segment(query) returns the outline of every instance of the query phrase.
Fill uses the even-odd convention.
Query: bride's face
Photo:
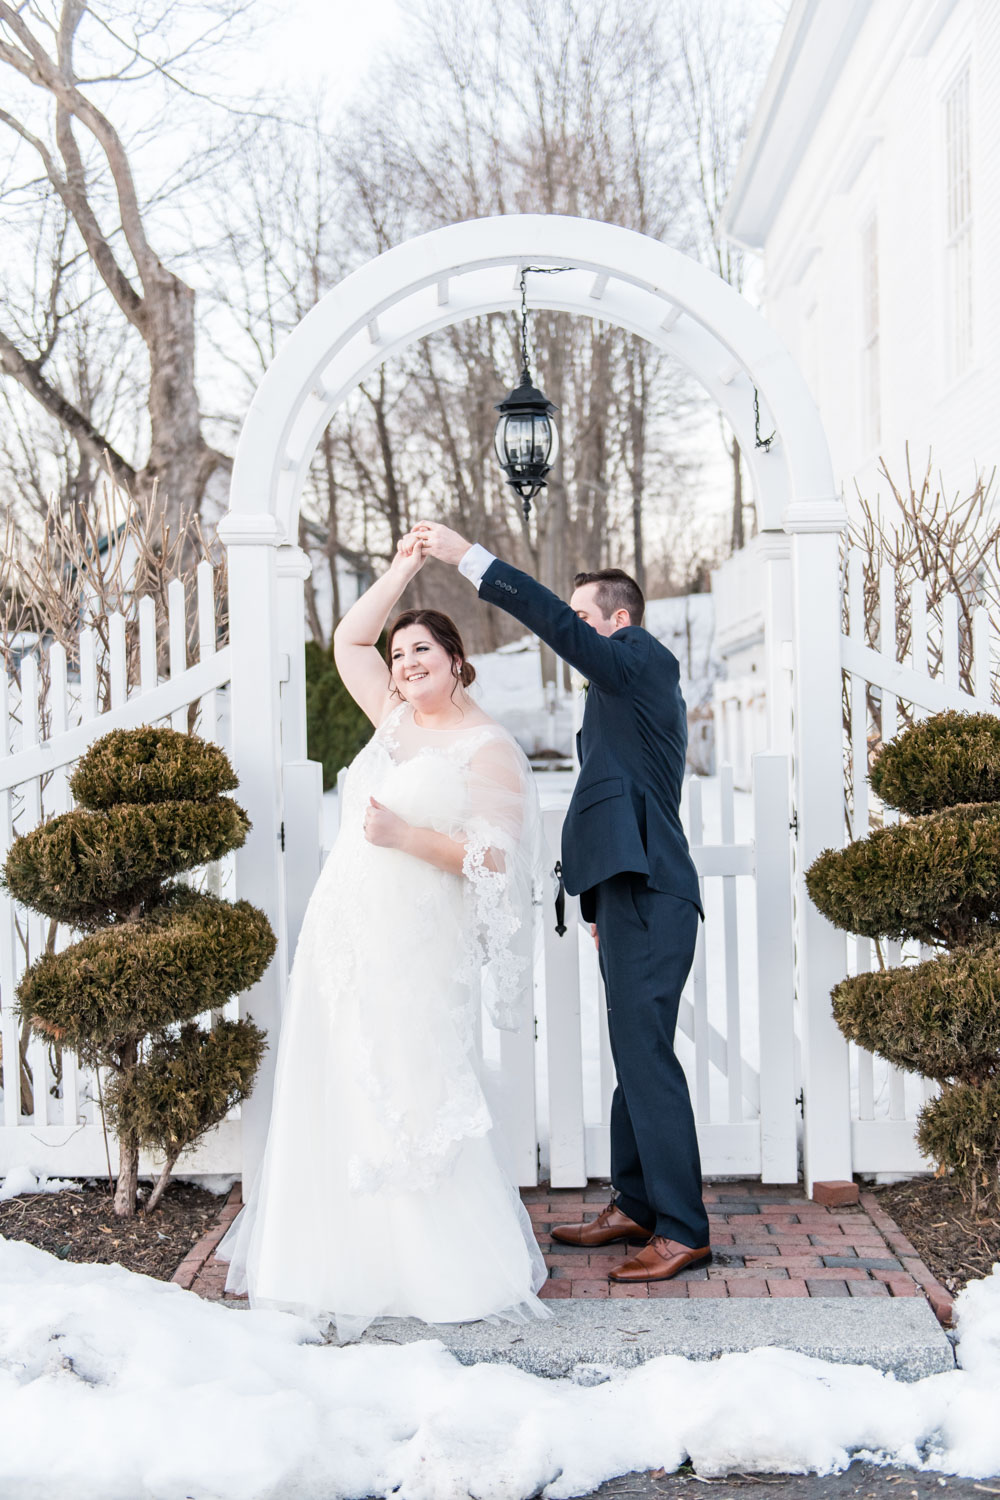
[[[423,625],[412,625],[397,631],[393,638],[390,656],[393,682],[400,694],[416,707],[430,710],[451,700],[456,684],[452,658]]]

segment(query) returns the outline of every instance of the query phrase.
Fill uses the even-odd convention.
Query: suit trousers
[[[699,915],[693,902],[651,889],[644,875],[623,872],[592,888],[599,941],[599,961],[606,989],[610,1042],[618,1080],[611,1106],[611,1175],[620,1208],[641,1226],[692,1248],[709,1245],[709,1227],[702,1196],[701,1170],[695,1122],[686,1079],[673,1045],[680,998],[694,955]]]

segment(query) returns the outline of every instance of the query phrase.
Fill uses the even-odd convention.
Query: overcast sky
[[[270,26],[266,46],[247,55],[248,66],[259,70],[258,84],[263,87],[280,82],[293,87],[298,80],[311,92],[320,82],[327,82],[332,96],[351,94],[381,47],[405,30],[407,22],[394,0],[283,0],[281,17]]]

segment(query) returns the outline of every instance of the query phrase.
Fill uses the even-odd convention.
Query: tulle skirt
[[[216,1253],[231,1262],[226,1290],[248,1294],[252,1306],[284,1308],[335,1325],[340,1340],[355,1338],[379,1316],[415,1317],[431,1324],[549,1315],[535,1294],[547,1275],[526,1211],[500,1164],[473,1039],[468,987],[456,978],[465,912],[460,880],[394,851],[373,848],[346,831],[328,860],[307,911],[290,980],[277,1057],[271,1118],[265,1155],[244,1207]]]

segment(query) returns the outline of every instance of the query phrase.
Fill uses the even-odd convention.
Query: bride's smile
[[[397,631],[392,642],[390,665],[394,688],[419,712],[421,722],[433,728],[437,719],[451,723],[463,716],[468,703],[458,675],[459,663],[428,632],[424,625],[414,624]]]

